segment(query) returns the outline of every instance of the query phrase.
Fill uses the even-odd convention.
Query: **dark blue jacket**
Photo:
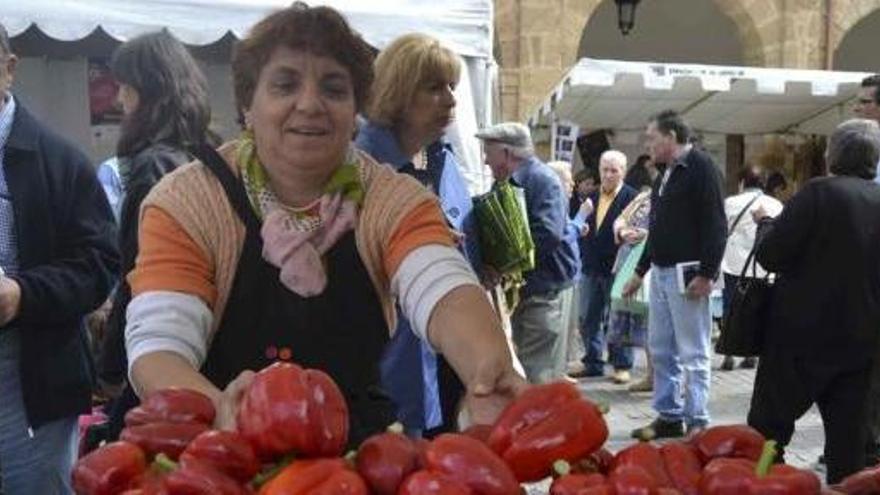
[[[596,227],[596,211],[598,207],[600,195],[600,189],[588,196],[594,206],[594,212],[586,218],[590,229],[588,235],[580,239],[580,249],[584,275],[610,276],[617,254],[618,247],[614,237],[613,226],[614,222],[630,202],[635,198],[638,193],[635,189],[624,183],[606,213],[601,226]]]
[[[73,416],[90,410],[93,378],[93,366],[87,348],[83,317],[103,303],[118,275],[119,264],[114,217],[89,159],[73,146],[45,128],[18,103],[13,125],[4,153],[5,175],[14,206],[20,271],[12,277],[21,285],[20,314],[9,326],[20,328],[21,352],[21,384],[29,422],[34,427],[56,419]]]
[[[569,222],[568,213],[568,202],[563,192],[558,176],[535,156],[523,161],[512,175],[512,183],[524,189],[529,227],[535,247],[535,268],[524,275],[526,284],[522,291],[524,296],[562,290],[571,286],[578,271],[578,251],[577,242],[573,236],[566,236],[566,228]]]
[[[355,142],[358,147],[372,155],[377,161],[392,165],[397,171],[411,175],[417,178],[438,196],[446,219],[453,228],[465,234],[465,255],[473,266],[479,259],[479,240],[472,212],[472,201],[460,170],[458,162],[449,145],[439,141],[428,147],[428,166],[426,171],[416,171],[409,158],[401,151],[396,137],[390,128],[368,121],[360,129]],[[408,430],[422,430],[435,428],[443,424],[437,377],[437,356],[415,336],[408,321],[398,312],[398,325],[394,336],[388,346],[380,364],[383,380],[383,385],[397,407],[398,418]]]

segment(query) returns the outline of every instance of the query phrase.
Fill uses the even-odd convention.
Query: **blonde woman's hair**
[[[457,55],[447,48],[442,46],[437,39],[417,32],[399,37],[381,51],[374,63],[374,71],[375,75],[366,108],[366,114],[369,119],[378,123],[391,126],[399,120],[407,105],[411,103],[417,90],[434,81],[458,81],[460,76],[460,61]]]

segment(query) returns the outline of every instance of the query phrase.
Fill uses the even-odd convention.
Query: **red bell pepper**
[[[124,428],[120,435],[120,439],[135,444],[143,450],[150,459],[161,452],[176,461],[192,440],[209,429],[206,424],[198,423],[148,423]]]
[[[294,364],[278,362],[257,373],[243,395],[237,415],[238,430],[246,437],[261,458],[267,459],[290,453],[295,453],[310,457],[332,457],[341,455],[347,442],[349,424],[347,407],[344,396],[329,376],[318,370],[306,370]]]
[[[147,469],[147,462],[143,451],[135,444],[123,441],[117,441],[103,446],[91,452],[77,461],[72,471],[72,481],[75,492],[80,495],[115,495],[131,488],[135,488],[140,481]]]
[[[208,464],[194,459],[190,460],[166,476],[163,483],[164,487],[170,495],[248,495],[252,492],[247,487]]]
[[[819,495],[822,483],[814,473],[785,465],[772,465],[775,454],[775,441],[766,441],[761,457],[757,463],[743,458],[718,458],[711,461],[704,469],[700,484],[700,495]]]
[[[260,471],[261,465],[253,449],[244,437],[235,432],[213,430],[209,430],[196,437],[186,448],[180,456],[181,462],[185,467],[194,461],[205,463],[240,482],[248,482]]]
[[[395,495],[405,478],[410,474],[418,469],[418,450],[413,442],[398,431],[390,431],[382,434],[372,436],[362,443],[358,450],[356,460],[357,471],[366,481],[375,495]]]
[[[756,430],[746,425],[723,425],[708,428],[697,434],[691,441],[698,451],[704,464],[715,458],[724,457],[730,457],[745,458],[756,462],[761,455],[766,438]]]
[[[873,495],[880,494],[880,465],[874,467],[865,469],[849,476],[844,479],[838,484],[831,487],[834,490],[840,493],[848,495]]]
[[[463,484],[451,477],[434,472],[428,471],[417,471],[405,479],[396,495],[472,495],[473,491],[468,486]]]
[[[498,418],[489,437],[489,445],[494,451],[499,453],[507,450],[519,434],[536,423],[545,419],[556,411],[556,407],[581,398],[580,392],[571,384],[562,382],[557,382],[544,385],[530,387],[520,394],[517,399],[510,403]]]
[[[657,483],[653,475],[639,465],[622,465],[613,469],[609,478],[608,483],[611,493],[618,495],[656,495],[661,487]]]
[[[572,384],[560,382],[530,388],[522,394],[502,413],[489,438],[489,445],[511,467],[519,481],[537,481],[551,474],[553,463],[558,460],[574,461],[596,451],[608,438],[607,426],[599,409],[592,403],[584,399]]]
[[[511,469],[487,446],[478,440],[459,434],[444,434],[433,440],[428,446],[425,453],[426,469],[452,477],[468,487],[477,495],[516,495],[520,493],[520,487]]]
[[[659,448],[653,444],[648,442],[634,444],[618,452],[612,464],[611,473],[613,474],[623,467],[636,467],[641,469],[645,473],[651,477],[656,487],[672,487],[673,483],[668,474],[663,457]]]
[[[125,425],[130,426],[152,423],[201,423],[212,426],[215,418],[215,410],[212,400],[205,395],[194,390],[179,388],[167,388],[152,393],[143,401],[141,405],[130,410],[125,417]]]
[[[347,462],[339,458],[296,461],[289,465],[276,476],[261,487],[259,495],[369,495],[369,490],[363,480],[355,472],[351,471]]]
[[[489,439],[493,430],[493,425],[475,424],[465,429],[461,433],[465,435],[478,440],[484,443],[488,444]]]
[[[695,448],[684,442],[670,442],[661,446],[659,450],[664,463],[665,470],[674,487],[684,495],[699,495],[699,484],[703,467]]]

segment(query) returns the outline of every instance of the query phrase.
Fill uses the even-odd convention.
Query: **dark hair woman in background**
[[[117,390],[126,383],[127,362],[124,346],[125,311],[132,295],[124,276],[133,269],[138,252],[138,230],[140,206],[145,196],[162,177],[180,165],[192,160],[191,151],[205,143],[210,117],[206,79],[193,58],[182,44],[166,31],[141,35],[119,46],[114,53],[111,62],[111,69],[119,85],[118,99],[124,111],[117,151],[124,192],[120,216],[119,235],[122,280],[115,294],[99,361],[99,375],[103,383]],[[124,413],[137,402],[136,396],[127,388],[111,409],[110,436],[115,438],[119,431]]]

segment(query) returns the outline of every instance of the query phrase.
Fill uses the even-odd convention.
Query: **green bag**
[[[517,275],[534,268],[534,247],[525,213],[525,209],[522,192],[507,182],[499,184],[486,194],[477,197],[474,201],[474,210],[478,224],[483,262],[493,267],[503,275]]]
[[[622,296],[623,289],[626,284],[632,277],[635,272],[638,262],[645,248],[645,239],[633,247],[624,261],[621,265],[614,279],[611,291],[611,310],[615,311],[631,313],[638,315],[647,315],[648,311],[648,304],[646,290],[644,282],[634,297],[627,299]]]

